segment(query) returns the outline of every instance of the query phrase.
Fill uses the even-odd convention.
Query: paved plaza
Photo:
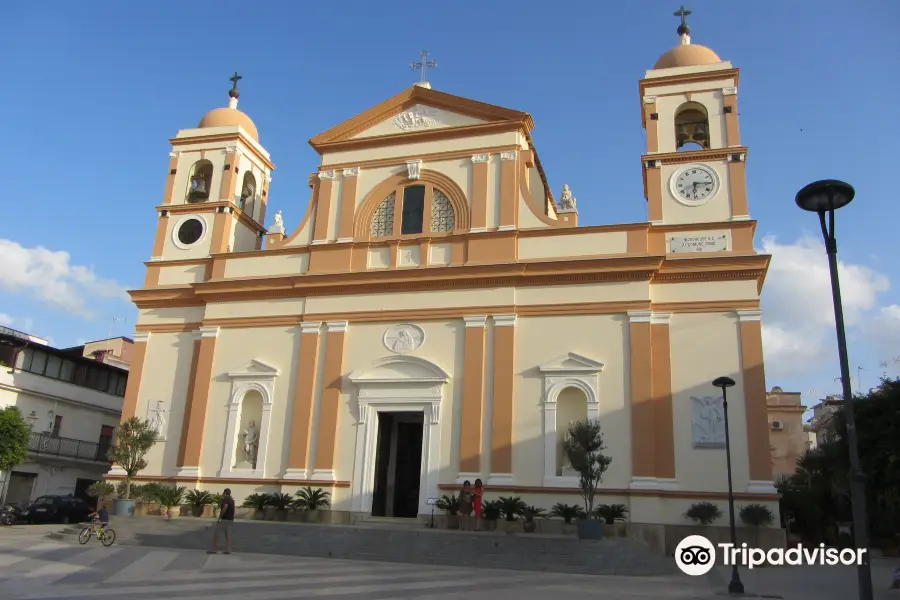
[[[604,600],[687,600],[723,597],[714,592],[724,589],[728,571],[714,572],[712,577],[691,578],[686,576],[644,577],[589,576],[410,565],[256,554],[208,555],[202,551],[119,545],[104,549],[94,538],[86,546],[48,540],[43,537],[51,528],[32,526],[0,529],[0,596],[5,600],[50,600],[127,597],[131,600],[198,600],[214,597],[220,600],[243,599],[264,600],[323,597],[333,600],[390,600],[394,599],[475,600],[543,600],[554,598]],[[850,600],[855,597],[853,572],[845,569],[770,569],[742,573],[749,592],[789,600]],[[889,560],[876,563],[876,599],[900,600],[900,594],[885,589]]]

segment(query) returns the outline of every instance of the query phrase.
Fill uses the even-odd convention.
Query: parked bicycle
[[[115,542],[116,534],[114,529],[101,523],[95,529],[95,523],[91,523],[82,530],[79,535],[79,542],[83,545],[87,543],[92,536],[96,536],[97,538],[104,546],[109,547]]]

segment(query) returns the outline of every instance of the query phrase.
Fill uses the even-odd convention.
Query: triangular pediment
[[[418,86],[414,86],[310,139],[310,144],[320,151],[332,144],[367,138],[386,138],[435,129],[445,129],[465,127],[475,128],[491,124],[506,123],[520,123],[530,130],[534,126],[529,114],[473,100]]]
[[[604,364],[600,362],[572,352],[566,354],[556,358],[541,365],[538,369],[542,372],[598,372],[604,370]]]
[[[257,359],[251,359],[247,366],[242,369],[237,371],[229,372],[228,376],[232,378],[260,378],[273,377],[277,376],[281,372],[277,368]]]

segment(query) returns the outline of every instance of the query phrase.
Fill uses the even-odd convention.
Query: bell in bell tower
[[[266,232],[264,225],[271,174],[275,167],[268,153],[260,143],[258,130],[252,119],[238,108],[240,94],[238,83],[243,77],[235,73],[228,94],[228,105],[207,112],[195,128],[180,130],[171,140],[170,164],[163,202],[158,208],[159,222],[151,260],[154,264],[153,272],[164,274],[155,279],[148,274],[148,284],[165,285],[165,261],[210,258],[223,253],[259,250]],[[206,269],[204,278],[208,279],[224,275],[215,269]]]

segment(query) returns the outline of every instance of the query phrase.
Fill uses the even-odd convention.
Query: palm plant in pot
[[[293,505],[293,498],[290,494],[282,493],[273,493],[268,496],[267,508],[268,507],[274,508],[274,519],[281,521],[286,521],[288,509]]]
[[[564,456],[579,474],[579,486],[584,502],[584,514],[577,522],[578,537],[584,539],[601,539],[603,535],[603,523],[590,517],[594,516],[594,500],[598,486],[612,459],[604,454],[605,445],[599,420],[593,419],[585,419],[570,423],[563,444]]]
[[[507,533],[514,533],[518,531],[517,517],[522,515],[527,506],[523,500],[517,496],[512,497],[500,497],[498,503],[501,512],[504,518],[501,525],[503,531]]]
[[[497,500],[483,502],[482,509],[482,518],[485,522],[485,529],[491,531],[496,529],[498,520],[502,515],[500,504]]]
[[[163,509],[163,514],[167,520],[178,517],[180,513],[180,507],[183,503],[186,490],[186,486],[164,485],[157,490],[157,498]]]
[[[134,516],[134,502],[131,498],[131,488],[134,477],[142,470],[147,467],[146,455],[157,440],[157,432],[148,420],[136,417],[132,417],[121,423],[116,433],[116,443],[108,451],[107,458],[125,471],[125,486],[124,493],[114,502],[116,516]]]
[[[584,513],[584,509],[578,505],[572,505],[561,503],[556,503],[551,509],[550,516],[555,517],[562,518],[564,522],[563,529],[564,533],[572,533],[574,529],[572,522],[573,519],[581,518]]]
[[[613,527],[618,520],[624,522],[628,513],[628,507],[623,504],[600,504],[595,510],[596,515],[605,522],[605,525]]]
[[[295,509],[303,511],[303,522],[318,522],[320,518],[320,510],[324,509],[330,506],[329,493],[321,488],[314,488],[307,486],[296,492],[296,499],[293,505]]]
[[[223,494],[221,493],[216,493],[211,495],[210,503],[212,507],[212,516],[217,519],[219,517],[219,513],[221,509],[221,505]]]
[[[452,496],[443,495],[436,504],[437,508],[446,512],[447,514],[447,529],[459,529],[458,515],[459,505],[459,500],[457,494],[450,495]]]
[[[212,495],[207,491],[194,489],[187,492],[185,499],[187,503],[191,508],[191,515],[194,517],[202,517],[206,505],[212,504]]]
[[[743,523],[751,528],[753,538],[752,542],[754,547],[759,547],[759,529],[771,525],[774,519],[774,516],[771,510],[763,504],[754,503],[743,506],[739,511],[739,515]]]
[[[524,518],[523,529],[525,533],[533,533],[536,529],[536,523],[534,519],[539,516],[544,517],[546,511],[542,508],[531,506],[526,506],[521,513]]]
[[[255,509],[252,515],[253,519],[261,520],[264,515],[264,510],[268,503],[268,494],[260,493],[254,493],[247,496],[242,503],[242,507]]]

